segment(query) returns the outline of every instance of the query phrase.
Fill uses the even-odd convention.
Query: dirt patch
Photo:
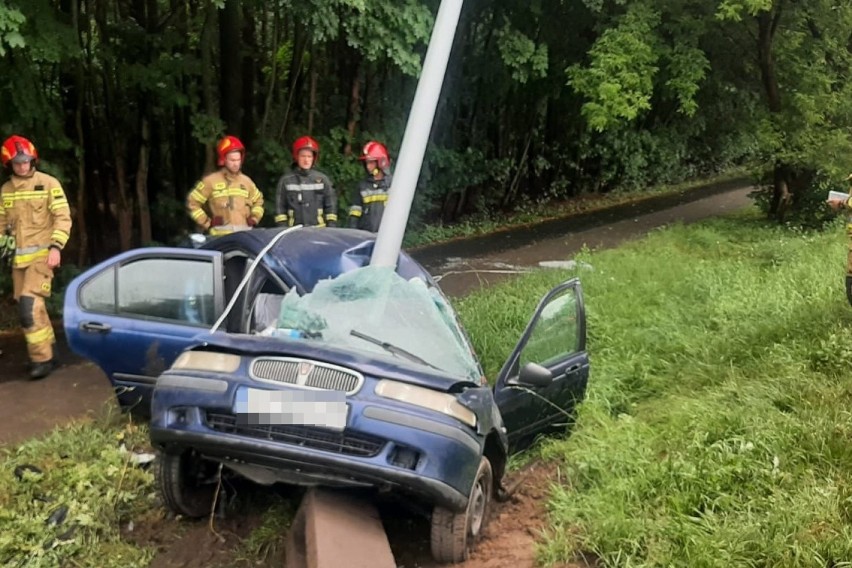
[[[492,501],[490,520],[479,543],[468,561],[455,565],[461,568],[534,568],[536,564],[536,544],[541,538],[547,519],[546,503],[551,485],[559,482],[559,469],[557,463],[535,462],[507,476],[506,486],[513,490],[511,498],[505,502]],[[429,521],[424,518],[391,518],[384,519],[396,561],[399,568],[437,568],[444,566],[432,560],[429,548]],[[595,565],[582,562],[562,565],[557,568],[584,568]]]

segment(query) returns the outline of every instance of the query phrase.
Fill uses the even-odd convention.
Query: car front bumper
[[[262,426],[241,424],[232,410],[233,393],[237,385],[230,384],[226,392],[207,392],[194,389],[157,388],[153,396],[150,436],[153,444],[168,452],[177,452],[192,449],[207,458],[234,464],[256,466],[280,472],[279,479],[294,484],[362,487],[367,486],[404,493],[431,504],[436,504],[459,511],[466,507],[469,493],[482,455],[484,439],[465,426],[431,411],[413,411],[403,405],[372,398],[366,400],[348,399],[349,411],[346,428],[341,432],[308,426]]]

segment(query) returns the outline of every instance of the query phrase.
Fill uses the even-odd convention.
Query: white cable
[[[222,323],[228,316],[243,288],[244,288],[256,267],[267,252],[285,235],[295,229],[299,229],[303,225],[297,225],[283,230],[274,237],[260,252],[254,260],[235,291],[232,297],[223,313],[210,330],[211,334],[216,332]]]

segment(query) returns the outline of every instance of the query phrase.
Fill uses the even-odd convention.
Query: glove
[[[852,273],[846,276],[845,284],[846,282],[846,291],[847,299],[852,307]]]
[[[247,220],[247,225],[250,227],[254,227],[257,225],[257,221],[255,218],[251,217],[250,216]]]
[[[224,225],[224,221],[223,217],[219,216],[214,216],[211,222],[211,226],[214,227]]]

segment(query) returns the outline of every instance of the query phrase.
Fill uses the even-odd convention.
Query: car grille
[[[235,414],[207,411],[206,416],[207,427],[219,432],[268,440],[340,454],[364,457],[373,457],[381,451],[385,443],[384,439],[347,431],[335,432],[307,426],[255,425],[238,423]]]
[[[262,357],[252,361],[250,372],[251,377],[258,380],[289,384],[319,389],[341,391],[351,395],[359,391],[364,381],[363,376],[353,371],[335,366],[302,359]]]

